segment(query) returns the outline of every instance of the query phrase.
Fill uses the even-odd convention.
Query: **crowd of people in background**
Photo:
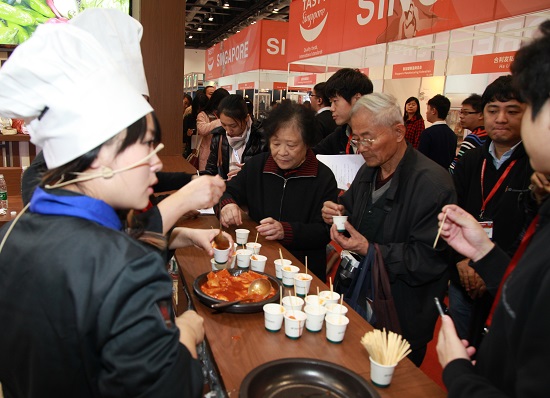
[[[166,250],[195,245],[209,252],[218,230],[193,230],[173,227],[183,212],[213,205],[224,227],[241,224],[245,210],[263,238],[281,243],[323,281],[327,276],[327,245],[353,252],[364,268],[370,253],[376,251],[383,262],[382,272],[390,282],[392,319],[371,303],[367,285],[334,283],[348,304],[376,327],[390,327],[411,343],[410,361],[420,367],[439,315],[432,299],[448,297],[450,317],[444,314],[437,348],[449,396],[545,396],[548,392],[550,318],[545,316],[550,300],[550,275],[548,261],[550,170],[550,21],[543,22],[533,40],[518,51],[509,76],[501,76],[460,103],[460,127],[470,134],[459,138],[446,122],[452,102],[440,93],[427,100],[424,119],[418,97],[410,97],[401,105],[392,95],[373,92],[373,82],[357,69],[343,68],[315,87],[303,104],[288,100],[272,103],[265,119],[256,120],[251,100],[210,85],[183,99],[183,156],[197,148],[199,177],[162,172],[157,152],[162,148],[160,126],[148,101],[147,86],[131,80],[134,72],[123,73],[109,54],[86,30],[84,22],[111,18],[134,39],[128,47],[140,54],[141,25],[115,11],[86,11],[66,25],[45,25],[12,55],[0,72],[0,111],[12,116],[32,120],[33,140],[45,148],[24,178],[25,197],[30,209],[9,227],[0,229],[0,267],[2,278],[0,321],[9,326],[0,339],[1,351],[16,350],[16,364],[6,357],[0,358],[0,376],[6,396],[28,396],[33,388],[65,396],[131,395],[136,396],[200,396],[202,377],[195,347],[205,337],[201,318],[191,310],[176,318],[171,311],[171,282],[165,271]],[[347,190],[339,191],[333,172],[317,159],[316,155],[357,154],[365,161]],[[178,190],[159,203],[149,202],[155,185]],[[66,116],[74,96],[82,95],[85,86],[88,106],[74,109],[73,120]],[[110,117],[108,126],[98,131],[91,122],[99,113]],[[344,232],[333,226],[332,216],[348,215]],[[336,265],[334,282],[343,282],[344,275]],[[136,377],[133,370],[136,362],[147,364]],[[104,41],[120,45],[119,32]],[[35,278],[27,277],[43,268],[50,271]],[[46,311],[37,311],[39,300],[48,303]],[[55,70],[40,68],[49,62],[60,66]],[[13,316],[29,309],[33,316]],[[29,329],[40,331],[20,340]],[[94,86],[84,84],[92,75]],[[54,89],[61,95],[44,94]],[[41,294],[29,297],[27,290]]]

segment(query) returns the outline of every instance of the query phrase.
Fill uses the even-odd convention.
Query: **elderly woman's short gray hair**
[[[352,106],[351,117],[361,110],[365,110],[374,116],[374,123],[378,126],[386,126],[390,127],[396,124],[403,124],[403,119],[400,107],[395,97],[389,94],[377,93],[372,93],[363,96]]]

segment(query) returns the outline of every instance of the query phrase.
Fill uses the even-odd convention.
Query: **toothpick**
[[[333,288],[332,277],[329,277],[329,282],[330,288],[331,298],[332,300]]]
[[[282,251],[279,247],[279,251],[281,262],[281,267],[284,266],[284,260],[282,252]]]
[[[306,255],[305,258],[305,273],[308,274],[308,259]]]
[[[258,240],[259,232],[257,232],[255,240],[255,244],[256,244]]]
[[[442,220],[437,233],[435,240],[433,244],[433,248],[435,249],[439,238],[442,231],[443,226],[445,222],[447,216],[447,212],[445,212]]]

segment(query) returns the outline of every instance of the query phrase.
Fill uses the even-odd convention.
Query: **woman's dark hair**
[[[191,115],[193,120],[196,120],[197,116],[204,108],[208,102],[208,98],[204,92],[203,90],[198,90],[195,94],[195,96],[192,102],[192,108]]]
[[[232,119],[242,127],[246,122],[249,114],[247,105],[243,97],[239,95],[235,94],[230,94],[221,101],[218,107],[218,115],[224,114],[226,116]]]
[[[214,92],[208,101],[206,105],[203,110],[205,113],[210,114],[214,114],[217,109],[221,101],[226,97],[230,95],[228,91],[223,88],[219,88],[214,91]]]
[[[550,95],[550,20],[546,20],[538,28],[540,36],[518,50],[511,66],[514,87],[519,91],[522,97],[531,105],[532,111],[532,120],[536,120],[535,119]]]
[[[403,117],[404,122],[406,122],[408,119],[408,114],[406,108],[407,104],[413,101],[416,103],[417,107],[417,109],[415,115],[417,119],[423,119],[423,118],[420,111],[420,104],[418,98],[414,97],[410,97],[406,100],[404,108]]]
[[[46,171],[42,179],[41,184],[43,186],[47,184],[53,185],[63,179],[63,181],[69,181],[78,177],[75,173],[84,172],[92,163],[96,158],[102,146],[106,143],[111,141],[114,137],[109,140],[74,160],[66,164],[54,169]],[[145,137],[147,130],[146,116],[143,116],[127,128],[126,136],[117,151],[117,155],[127,148]],[[161,131],[156,115],[152,113],[154,125],[154,142],[158,144],[161,140]]]
[[[272,109],[268,118],[264,121],[263,126],[266,138],[269,142],[272,136],[276,134],[278,130],[288,125],[295,125],[301,133],[302,140],[308,148],[313,146],[315,141],[315,114],[314,112],[299,104],[289,101],[283,101],[277,107]]]

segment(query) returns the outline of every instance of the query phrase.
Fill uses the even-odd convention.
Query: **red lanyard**
[[[491,325],[493,315],[496,308],[498,302],[502,293],[503,286],[506,280],[510,274],[515,268],[520,259],[524,253],[530,241],[533,236],[536,229],[538,222],[539,218],[538,214],[533,220],[529,226],[518,248],[508,266],[502,278],[496,295],[486,322],[487,326]]]
[[[498,190],[507,176],[514,165],[518,159],[512,161],[508,166],[499,179],[490,192],[488,196],[484,200],[484,177],[486,165],[487,160],[485,158],[482,165],[481,176],[481,187],[482,205],[480,214],[479,218],[483,220],[483,215],[487,204],[492,198]]]
[[[346,154],[350,154],[351,142],[352,138],[352,134],[350,133],[346,147]]]

